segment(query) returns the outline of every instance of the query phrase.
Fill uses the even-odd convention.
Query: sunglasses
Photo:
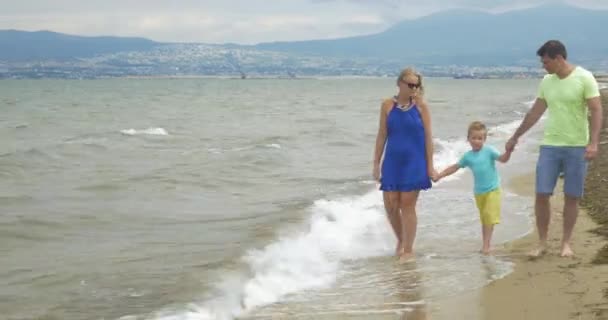
[[[411,89],[419,88],[420,86],[420,84],[409,83],[404,81],[401,81],[406,84],[407,84],[407,86]]]

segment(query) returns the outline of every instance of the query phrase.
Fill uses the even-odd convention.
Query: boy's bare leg
[[[529,252],[529,257],[538,257],[546,253],[547,247],[548,229],[550,222],[551,213],[550,206],[550,194],[543,194],[537,193],[535,199],[535,207],[536,225],[539,237],[539,242],[538,247]]]
[[[401,253],[399,261],[403,263],[412,260],[414,257],[413,247],[416,235],[417,225],[416,205],[419,191],[414,191],[410,192],[402,192],[400,195],[400,203],[402,227],[401,233],[403,242],[403,252]]]
[[[399,205],[399,192],[383,192],[383,197],[385,209],[390,223],[393,230],[397,239],[397,244],[395,253],[398,257],[403,250],[403,240],[401,235],[402,231],[402,224]]]
[[[569,196],[565,195],[564,201],[563,216],[563,233],[561,251],[560,256],[565,257],[569,257],[574,255],[574,254],[570,246],[571,238],[573,229],[577,219],[578,214],[579,202],[579,198]]]
[[[495,225],[490,224],[488,225],[482,225],[482,234],[483,246],[481,252],[482,254],[486,255],[490,255],[491,251],[491,240],[493,232],[494,226]]]

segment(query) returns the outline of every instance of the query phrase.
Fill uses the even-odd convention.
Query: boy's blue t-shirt
[[[499,158],[500,154],[494,147],[484,145],[479,151],[475,151],[471,150],[465,153],[458,163],[459,167],[463,168],[466,167],[470,168],[473,173],[474,179],[474,192],[476,195],[486,193],[498,188],[500,183],[499,176],[494,162]]]

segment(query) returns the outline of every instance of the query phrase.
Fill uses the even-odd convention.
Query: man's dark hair
[[[567,59],[567,52],[564,44],[557,40],[550,40],[545,43],[537,50],[536,54],[540,57],[542,57],[546,55],[552,59],[556,59],[557,55],[561,55],[565,59]]]

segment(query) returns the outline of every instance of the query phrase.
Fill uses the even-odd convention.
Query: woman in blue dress
[[[431,119],[427,104],[423,99],[422,77],[412,67],[402,70],[397,80],[398,94],[392,98],[384,101],[381,106],[379,128],[376,141],[373,168],[374,179],[380,182],[380,188],[383,192],[384,205],[391,225],[397,238],[397,246],[396,253],[401,263],[414,258],[413,244],[415,240],[417,227],[416,204],[420,190],[425,190],[431,188],[431,179],[435,179],[437,175],[433,165],[433,146],[431,130]]]

